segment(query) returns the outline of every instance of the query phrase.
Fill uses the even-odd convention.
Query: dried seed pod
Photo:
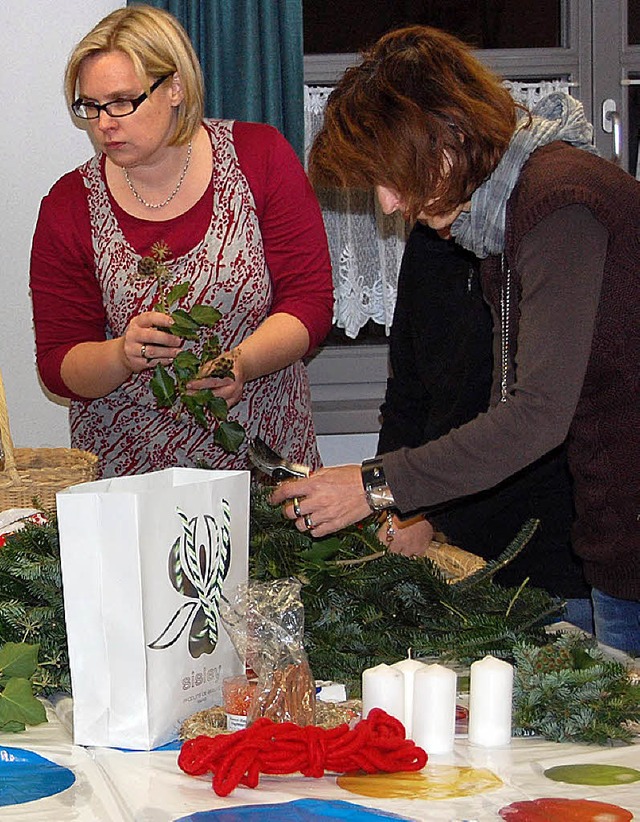
[[[209,377],[224,378],[229,377],[234,378],[233,365],[234,361],[232,357],[228,356],[221,356],[214,360],[210,360],[203,365],[195,376],[195,379],[203,379]]]
[[[154,258],[147,256],[141,258],[138,263],[138,274],[143,277],[155,276],[158,263]]]

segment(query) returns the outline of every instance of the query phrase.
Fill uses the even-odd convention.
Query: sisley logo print
[[[152,649],[165,649],[177,642],[184,633],[188,631],[189,652],[194,659],[213,652],[217,645],[219,633],[219,608],[223,583],[229,571],[231,555],[230,520],[230,507],[228,501],[222,499],[222,523],[218,524],[215,518],[208,514],[190,519],[182,512],[177,512],[182,522],[182,534],[175,541],[170,550],[168,568],[169,579],[176,590],[190,601],[180,606],[160,635],[148,647]],[[206,539],[202,541],[202,529],[206,531]]]

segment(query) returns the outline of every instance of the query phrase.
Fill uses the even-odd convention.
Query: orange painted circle
[[[473,795],[502,787],[503,783],[494,773],[486,769],[439,765],[429,765],[419,773],[413,772],[370,774],[348,774],[337,777],[338,786],[351,793],[371,798],[397,799],[395,798],[428,800],[439,799],[450,799]]]
[[[500,810],[499,815],[502,819],[511,822],[628,822],[633,819],[633,814],[618,806],[602,802],[589,800],[554,798],[542,798],[531,801],[516,802]]]

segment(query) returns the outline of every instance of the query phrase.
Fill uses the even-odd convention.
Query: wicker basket
[[[96,476],[98,459],[95,455],[78,449],[60,448],[14,449],[10,431],[7,406],[3,383],[0,374],[0,437],[4,458],[0,460],[2,467],[0,471],[0,512],[12,508],[38,507],[47,510],[55,510],[56,502],[56,493],[72,485],[94,480]]]

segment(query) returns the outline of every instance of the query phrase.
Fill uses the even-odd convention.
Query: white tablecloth
[[[18,734],[0,734],[0,766],[7,748],[16,748],[32,752],[72,771],[76,781],[65,790],[54,795],[18,804],[7,804],[7,787],[0,768],[0,821],[25,820],[92,822],[169,822],[197,812],[247,805],[286,802],[306,797],[325,800],[340,800],[396,814],[405,819],[449,822],[497,820],[499,809],[518,801],[555,797],[598,800],[620,806],[640,817],[640,782],[625,785],[594,787],[554,782],[543,775],[546,768],[563,764],[595,763],[640,768],[640,746],[605,747],[554,743],[535,738],[517,739],[503,749],[484,749],[470,746],[465,739],[457,740],[452,754],[430,756],[425,773],[436,776],[442,765],[490,769],[502,782],[501,786],[482,793],[450,799],[370,799],[347,792],[339,787],[334,776],[315,779],[293,775],[280,777],[262,776],[257,789],[238,788],[229,797],[220,798],[212,790],[210,776],[195,778],[183,773],[177,766],[177,750],[146,752],[126,752],[109,749],[87,749],[73,745],[69,732],[49,705],[49,722]],[[279,822],[273,812],[264,818]]]

